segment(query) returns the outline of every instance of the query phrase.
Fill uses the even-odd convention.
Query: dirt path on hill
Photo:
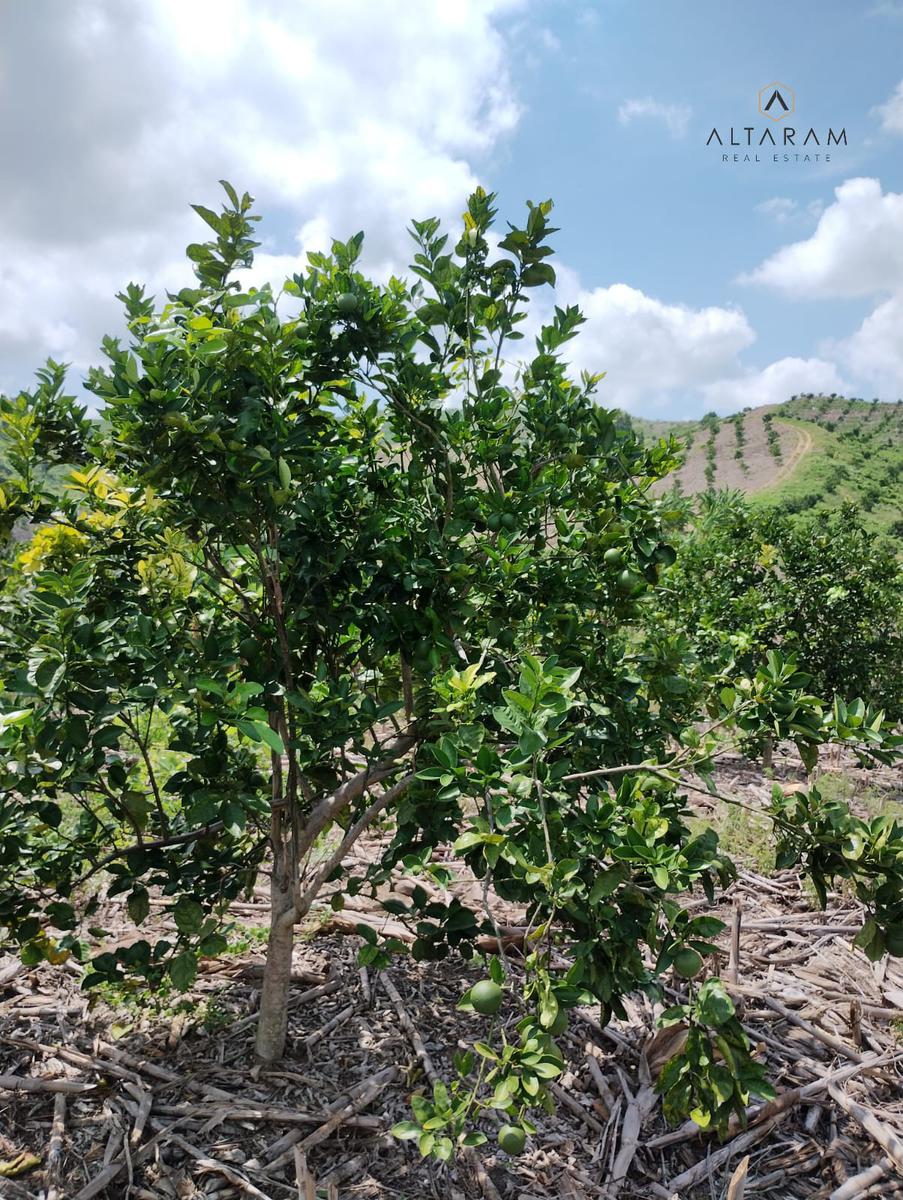
[[[784,464],[772,479],[766,486],[771,487],[778,485],[791,476],[801,461],[813,448],[814,443],[811,433],[807,430],[791,424],[785,421],[777,421],[777,423],[796,432],[798,440],[796,445]]]

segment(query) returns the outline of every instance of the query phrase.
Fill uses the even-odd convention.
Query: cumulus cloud
[[[674,139],[686,136],[692,112],[691,106],[681,103],[664,103],[649,96],[644,98],[630,99],[622,103],[618,110],[618,119],[621,124],[626,125],[639,118],[648,118],[663,122]]]
[[[873,386],[876,391],[889,400],[903,394],[903,340],[900,335],[903,328],[903,288],[896,295],[878,305],[864,320],[857,331],[847,338],[827,344],[826,349],[833,354],[859,378]]]
[[[835,188],[835,200],[821,215],[812,237],[783,247],[752,271],[741,277],[741,282],[769,286],[795,297],[859,297],[898,289],[903,283],[903,193],[883,192],[879,179],[854,177]]]
[[[883,192],[879,179],[855,177],[836,188],[834,202],[824,209],[812,237],[784,246],[743,278],[743,282],[768,286],[794,298],[872,298],[878,303],[855,332],[845,338],[826,341],[820,351],[847,372],[854,381],[846,390],[872,389],[891,398],[903,392],[903,343],[899,334],[903,324],[903,193]],[[845,388],[831,385],[828,391],[841,391]],[[804,390],[815,390],[815,384],[808,383]]]
[[[850,386],[840,373],[834,363],[821,358],[786,357],[772,363],[760,370],[750,369],[732,378],[721,379],[702,388],[708,407],[720,413],[735,411],[747,406],[753,407],[781,404],[793,395],[803,392],[812,392],[828,394],[849,392]]]
[[[607,372],[599,393],[602,403],[636,412],[671,411],[675,404],[697,401],[705,385],[740,372],[738,355],[755,340],[755,334],[741,310],[715,306],[699,308],[663,301],[623,282],[596,288],[584,287],[575,273],[557,263],[557,303],[578,305],[586,319],[579,336],[569,346],[569,357],[574,369]]]
[[[892,95],[884,104],[877,107],[874,111],[881,119],[882,130],[894,134],[903,135],[903,81],[901,81]]]
[[[270,220],[272,268],[291,263],[310,248],[366,228],[368,265],[402,267],[409,259],[406,227],[411,216],[455,217],[477,179],[479,163],[517,123],[519,114],[500,18],[520,0],[426,0],[414,13],[406,0],[314,0],[302,6],[267,0],[158,0],[150,6],[135,0],[34,0],[0,7],[0,154],[6,165],[0,210],[0,387],[20,386],[46,353],[72,360],[80,372],[95,358],[101,333],[119,328],[118,307],[111,296],[131,279],[178,287],[184,268],[171,257],[203,230],[187,206],[194,201],[217,204],[213,181],[224,176],[255,194]],[[34,70],[34,46],[40,45],[42,71]]]

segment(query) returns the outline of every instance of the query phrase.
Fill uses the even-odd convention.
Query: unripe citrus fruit
[[[358,296],[351,292],[347,292],[339,295],[336,302],[339,313],[348,316],[357,313],[359,306]]]
[[[621,565],[623,558],[622,551],[616,547],[611,547],[603,554],[603,560],[606,565],[612,567],[616,567]]]
[[[618,591],[625,595],[630,594],[635,591],[640,581],[638,576],[633,572],[628,569],[621,571],[617,578],[616,584]]]
[[[509,1155],[516,1156],[522,1153],[526,1140],[524,1131],[520,1128],[505,1124],[501,1127],[498,1134],[498,1141],[501,1148]]]
[[[489,979],[478,981],[470,990],[470,1001],[476,1011],[484,1015],[495,1015],[500,1009],[502,998],[502,991],[499,985]]]
[[[689,947],[681,950],[674,958],[673,965],[676,972],[684,978],[689,979],[694,978],[702,970],[703,961],[701,955],[696,951]]]

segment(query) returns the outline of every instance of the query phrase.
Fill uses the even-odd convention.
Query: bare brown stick
[[[35,1200],[33,1194],[23,1186],[17,1183],[12,1178],[0,1178],[0,1196],[5,1200]]]
[[[109,1185],[127,1165],[125,1158],[114,1161],[105,1166],[101,1170],[88,1184],[72,1197],[72,1200],[91,1200],[105,1190]],[[179,1122],[175,1122],[164,1127],[160,1128],[156,1135],[140,1148],[131,1161],[136,1164],[141,1162],[152,1156],[158,1144],[172,1134]]]
[[[730,954],[729,967],[729,978],[736,985],[739,981],[740,951],[740,938],[742,915],[742,902],[739,898],[735,898],[732,910]]]
[[[359,975],[361,986],[361,991],[364,1004],[369,1009],[372,1003],[372,991],[370,983],[369,974],[366,966],[362,965],[359,969]]]
[[[377,763],[369,765],[350,779],[334,792],[319,802],[307,819],[297,852],[299,859],[305,855],[325,828],[351,803],[372,786],[388,776],[398,768],[398,762],[417,742],[416,734],[408,733],[392,740],[383,747],[383,756]]]
[[[246,1170],[262,1170],[265,1162],[270,1170],[269,1164],[291,1150],[292,1146],[304,1138],[304,1130],[293,1129],[266,1147],[257,1157],[248,1160],[245,1164]],[[367,1079],[350,1088],[336,1100],[330,1103],[323,1114],[311,1115],[309,1120],[304,1122],[319,1125],[323,1123],[324,1118],[344,1108],[350,1103],[358,1099],[363,1091],[370,1085],[372,1079]],[[343,1124],[350,1127],[360,1128],[372,1133],[380,1128],[381,1121],[374,1117],[355,1116],[346,1118]],[[282,1162],[291,1162],[290,1158],[286,1157]],[[280,1121],[285,1119],[280,1115]]]
[[[855,998],[850,1001],[850,1026],[852,1039],[857,1049],[861,1049],[863,1043],[862,1026],[862,1016],[863,1010],[861,1002]]]
[[[549,1083],[549,1089],[563,1107],[567,1108],[571,1113],[586,1125],[588,1129],[600,1136],[605,1134],[605,1127],[575,1099],[563,1088],[554,1083]]]
[[[627,1100],[627,1106],[621,1126],[619,1147],[607,1179],[608,1195],[616,1197],[625,1182],[629,1170],[637,1151],[643,1123],[656,1104],[658,1096],[651,1082],[645,1061],[641,1058],[640,1065],[642,1085],[634,1095],[630,1094],[622,1079],[622,1089]]]
[[[305,1038],[302,1045],[308,1053],[321,1041],[351,1017],[354,1012],[354,1005],[350,1004],[323,1025]]]
[[[735,1155],[746,1151],[752,1146],[766,1137],[782,1118],[782,1114],[778,1114],[767,1121],[749,1130],[713,1152],[701,1161],[672,1179],[667,1185],[669,1192],[681,1194],[696,1186],[708,1177],[725,1162]]]
[[[220,1175],[240,1191],[256,1200],[272,1200],[241,1173],[232,1167],[216,1159],[211,1158],[177,1133],[172,1133],[169,1138],[191,1157],[195,1160],[196,1166],[202,1171]]]
[[[293,1150],[296,1180],[298,1187],[298,1194],[299,1200],[316,1200],[316,1181],[309,1169],[304,1152],[296,1145]]]
[[[903,1172],[903,1142],[892,1129],[878,1119],[870,1110],[859,1104],[838,1088],[832,1085],[828,1087],[829,1096],[854,1119],[885,1152],[899,1171]]]
[[[48,1186],[47,1200],[63,1200],[59,1187],[61,1182],[63,1142],[65,1130],[67,1101],[65,1093],[59,1092],[55,1096],[52,1122],[47,1154],[45,1162],[46,1178]]]
[[[594,1043],[587,1043],[585,1048],[587,1065],[601,1099],[605,1112],[606,1117],[610,1116],[615,1106],[615,1098],[601,1068],[594,1052],[596,1048]]]
[[[124,1087],[137,1101],[137,1110],[129,1140],[129,1144],[134,1148],[140,1144],[153,1103],[153,1093],[139,1085],[129,1083],[125,1083]]]
[[[801,1017],[795,1012],[759,989],[729,982],[729,989],[738,991],[743,995],[754,996],[786,1020],[800,1028],[839,1055],[857,1063],[862,1063],[866,1060],[864,1055],[847,1044]]]
[[[123,1072],[114,1065],[120,1062],[131,1068],[132,1073],[122,1076],[141,1084],[139,1072],[163,1082],[177,1084],[205,1097],[232,1103],[240,1102],[240,1098],[229,1092],[193,1078],[180,1075],[146,1059],[138,1059],[100,1040],[97,1044],[111,1062],[104,1062],[102,1069]],[[58,1048],[52,1048],[56,1053]]]
[[[0,1089],[7,1090],[18,1090],[30,1092],[46,1092],[62,1094],[79,1094],[97,1089],[96,1085],[80,1081],[63,1078],[47,1078],[26,1076],[2,1075],[0,1079]]]
[[[397,1069],[391,1065],[373,1076],[355,1098],[336,1111],[322,1124],[299,1142],[296,1148],[305,1152],[315,1147],[327,1138],[349,1118],[371,1103],[375,1098],[397,1076]],[[267,1170],[271,1173],[292,1161],[294,1149],[290,1152],[285,1153],[268,1164]]]
[[[846,1180],[830,1194],[829,1200],[857,1200],[869,1194],[872,1186],[884,1180],[887,1175],[895,1168],[891,1159],[885,1157],[859,1174],[850,1177]]]
[[[408,774],[380,795],[348,830],[337,848],[321,866],[291,912],[286,914],[283,919],[287,922],[290,916],[293,924],[303,919],[308,913],[324,882],[336,867],[340,865],[353,845],[372,823],[378,814],[390,804],[409,787],[414,778],[414,774]]]
[[[745,1193],[750,1157],[747,1153],[741,1161],[733,1173],[728,1187],[727,1200],[743,1200]]]
[[[440,1078],[427,1051],[419,1032],[410,1017],[404,1005],[401,997],[393,981],[386,971],[382,971],[379,976],[379,980],[394,1006],[400,1022],[409,1038],[431,1084]]]

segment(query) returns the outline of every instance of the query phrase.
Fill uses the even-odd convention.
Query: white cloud
[[[794,199],[786,197],[772,197],[756,205],[756,211],[769,217],[777,224],[786,224],[793,221],[799,224],[805,223],[806,218],[817,221],[821,216],[825,207],[824,203],[819,199],[814,200],[803,206]]]
[[[738,355],[755,340],[755,334],[741,310],[714,306],[699,308],[662,301],[622,282],[587,290],[574,272],[556,263],[558,279],[555,301],[562,304],[578,304],[586,319],[578,337],[567,347],[573,370],[606,371],[599,393],[601,403],[634,411],[668,411],[681,402],[697,400],[705,385],[740,372]]]
[[[895,91],[887,101],[872,111],[881,118],[882,130],[890,133],[903,135],[903,81],[900,81]]]
[[[831,352],[860,379],[869,384],[886,399],[893,399],[903,393],[903,339],[900,334],[903,329],[903,289],[898,294],[878,305],[864,320],[858,330],[849,337],[829,344],[824,348]]]
[[[703,394],[706,398],[706,407],[721,413],[736,411],[744,407],[781,404],[795,394],[806,392],[842,394],[850,390],[849,384],[843,379],[835,364],[820,358],[785,357],[772,363],[760,370],[748,370],[733,378],[726,378],[704,386]]]
[[[796,201],[785,197],[773,197],[756,205],[756,211],[771,217],[778,223],[785,223],[798,211],[798,205]]]
[[[578,305],[586,319],[578,337],[569,344],[569,358],[574,370],[605,371],[598,393],[601,403],[646,416],[671,416],[678,412],[714,410],[722,414],[750,406],[780,404],[801,391],[850,393],[850,386],[835,363],[823,357],[786,357],[761,368],[747,367],[742,358],[757,336],[741,308],[710,306],[700,308],[662,301],[624,283],[590,289],[582,285],[577,274],[559,262],[555,264],[558,281],[554,302]]]
[[[783,247],[751,272],[741,277],[741,282],[766,285],[796,297],[857,297],[895,290],[903,285],[903,193],[882,192],[880,181],[873,178],[853,178],[835,188],[835,201],[822,213],[812,237]]]
[[[312,0],[301,6],[266,0],[160,0],[149,6],[130,0],[83,0],[61,6],[53,0],[31,0],[27,5],[0,5],[0,156],[5,165],[0,213],[0,387],[22,386],[47,352],[74,361],[78,373],[97,358],[100,335],[120,328],[119,307],[112,295],[131,279],[152,282],[158,290],[181,283],[180,250],[205,234],[189,203],[218,204],[217,178],[225,177],[257,196],[274,268],[296,260],[296,255],[362,228],[368,232],[367,264],[378,271],[407,264],[410,244],[405,231],[412,216],[457,217],[484,158],[517,123],[519,111],[500,19],[521,0],[426,0],[413,11],[407,0]],[[40,46],[41,71],[35,70],[35,47]]]
[[[848,372],[854,382],[844,387],[831,383],[829,391],[871,390],[892,398],[903,392],[903,206],[903,193],[884,192],[878,179],[869,178],[849,179],[836,189],[834,202],[822,211],[812,237],[785,246],[743,278],[744,282],[770,286],[792,297],[823,298],[872,297],[878,304],[849,337],[825,341],[820,352]],[[818,390],[813,383],[807,383],[804,390]]]
[[[686,135],[692,113],[690,106],[680,103],[664,103],[649,97],[635,99],[630,99],[622,103],[618,110],[618,119],[620,123],[626,125],[638,118],[649,118],[664,122],[673,138],[681,138]]]

